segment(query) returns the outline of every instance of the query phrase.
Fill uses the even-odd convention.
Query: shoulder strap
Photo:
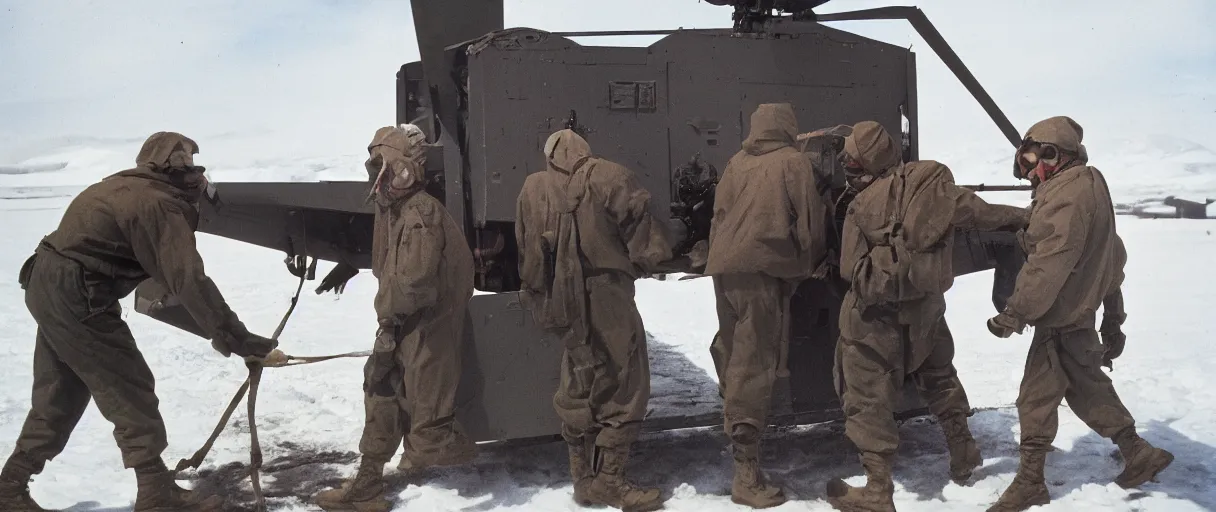
[[[585,265],[587,260],[582,248],[577,210],[590,194],[590,177],[595,165],[589,160],[571,174],[567,181],[564,201],[565,213],[571,214],[572,226],[572,233],[574,237],[574,245],[581,263]]]
[[[901,235],[903,230],[903,221],[907,213],[907,205],[905,199],[907,193],[907,165],[901,164],[898,168],[891,171],[892,174],[891,179],[895,180],[891,188],[891,194],[887,199],[895,202],[894,206],[891,210],[891,224],[884,236],[884,243],[891,244],[893,238]]]

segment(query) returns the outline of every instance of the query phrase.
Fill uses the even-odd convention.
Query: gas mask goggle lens
[[[1021,174],[1021,177],[1032,181],[1043,182],[1059,168],[1060,163],[1063,152],[1055,145],[1050,143],[1041,143],[1028,138],[1024,140],[1018,150],[1016,164]]]
[[[422,174],[414,175],[418,169],[414,165],[411,157],[395,159],[393,165],[381,154],[376,152],[365,164],[371,174],[375,175],[368,199],[379,198],[389,200],[402,194],[415,187]]]

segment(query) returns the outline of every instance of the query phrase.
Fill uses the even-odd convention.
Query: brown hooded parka
[[[385,127],[378,129],[369,147],[368,171],[384,169],[385,186],[378,190],[372,254],[372,274],[380,281],[374,304],[381,330],[392,340],[386,350],[377,350],[365,368],[366,421],[359,451],[368,459],[389,461],[404,438],[403,468],[459,464],[474,458],[475,448],[455,418],[457,388],[461,374],[461,350],[468,303],[473,293],[474,261],[462,231],[438,200],[425,192],[423,170],[413,155],[423,149],[410,142],[406,133],[401,127]],[[392,368],[381,377],[373,370],[378,363]]]
[[[786,500],[782,489],[768,484],[759,468],[759,441],[767,423],[776,378],[784,371],[782,356],[788,346],[790,300],[799,283],[811,276],[827,257],[828,210],[816,186],[816,177],[810,161],[794,145],[799,130],[792,105],[785,103],[760,104],[750,117],[750,131],[740,150],[729,160],[717,185],[705,273],[713,277],[719,328],[710,347],[724,402],[724,429],[733,442],[735,468],[731,499],[755,507],[775,506]]]
[[[276,343],[250,334],[205,272],[194,235],[198,214],[195,208],[205,182],[202,168],[192,165],[198,144],[177,132],[157,132],[146,140],[136,159],[136,167],[116,173],[85,189],[69,204],[57,229],[44,238],[20,275],[27,306],[38,325],[34,359],[34,383],[31,408],[4,473],[36,474],[63,449],[91,399],[115,428],[115,438],[121,450],[124,466],[145,474],[164,474],[161,455],[167,444],[165,428],[158,409],[154,378],[121,314],[119,302],[146,279],[153,279],[178,298],[221,353],[264,357]]]
[[[761,104],[750,116],[750,132],[742,147],[729,161],[716,188],[714,215],[710,233],[706,274],[713,276],[720,327],[711,348],[724,398],[725,429],[729,436],[739,423],[761,432],[766,427],[774,380],[779,370],[780,354],[788,340],[788,303],[798,283],[810,276],[827,254],[826,208],[816,188],[815,174],[808,159],[793,146],[799,129],[793,108],[789,103]]]
[[[852,285],[842,304],[836,371],[846,417],[846,433],[862,452],[891,456],[899,443],[893,412],[906,376],[912,376],[933,413],[943,420],[953,448],[972,443],[965,419],[970,409],[966,394],[953,366],[954,344],[944,319],[945,305],[943,293],[954,283],[951,262],[955,226],[986,230],[1019,228],[1026,224],[1026,210],[1010,206],[989,204],[972,192],[955,185],[949,169],[937,161],[900,162],[899,145],[879,123],[868,121],[857,124],[845,143],[845,151],[876,179],[853,199],[846,214],[841,255],[841,274]],[[891,281],[907,299],[881,294],[893,288],[873,284],[881,269],[900,268]],[[903,244],[898,258],[890,257],[896,251],[889,240],[896,225]],[[905,266],[889,265],[893,259]]]
[[[1117,234],[1113,206],[1104,177],[1096,168],[1088,166],[1080,126],[1070,118],[1059,116],[1040,121],[1030,128],[1025,137],[1041,143],[1050,143],[1073,154],[1073,159],[1036,186],[1029,225],[1020,237],[1027,256],[1004,314],[1018,323],[1035,327],[1017,403],[1024,449],[1045,451],[1055,438],[1058,421],[1056,408],[1066,398],[1071,409],[1101,436],[1114,439],[1121,435],[1134,434],[1134,420],[1119,398],[1109,377],[1101,369],[1103,350],[1095,329],[1097,309],[1105,303],[1105,314],[1121,324],[1124,317],[1121,287],[1127,255],[1122,242]]]
[[[554,399],[555,408],[564,425],[563,436],[573,443],[588,435],[603,447],[628,447],[636,438],[649,401],[650,381],[645,332],[634,301],[634,280],[656,271],[660,263],[671,258],[672,247],[664,228],[650,214],[650,195],[629,169],[593,155],[585,139],[569,129],[554,133],[545,144],[546,169],[528,175],[517,200],[516,234],[520,249],[519,262],[523,298],[529,302],[538,323],[560,336],[566,345],[561,382]]]

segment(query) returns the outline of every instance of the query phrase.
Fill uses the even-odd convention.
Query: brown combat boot
[[[32,498],[29,491],[28,483],[35,472],[39,471],[42,466],[22,451],[15,449],[0,472],[0,511],[13,512],[53,512],[38,505]]]
[[[609,448],[596,446],[597,471],[587,487],[585,495],[591,503],[610,506],[626,512],[646,512],[660,509],[664,506],[660,490],[656,488],[642,488],[636,487],[624,479],[624,471],[629,455],[629,445]]]
[[[766,477],[760,468],[759,459],[759,439],[758,432],[753,436],[744,434],[735,436],[738,440],[733,443],[734,475],[731,492],[732,496],[732,502],[758,509],[774,507],[785,503],[787,499],[782,489],[768,484]],[[748,429],[754,432],[754,428],[749,425],[740,425],[736,430]]]
[[[569,455],[569,466],[573,488],[573,500],[583,507],[590,506],[592,502],[588,495],[588,488],[594,476],[592,461],[594,453],[594,436],[585,436],[574,441],[566,439]]]
[[[0,510],[7,512],[55,512],[41,507],[32,499],[29,492],[28,483],[28,477],[23,481],[16,481],[7,477],[0,477]]]
[[[1022,449],[1021,454],[1021,459],[1018,471],[1009,487],[1003,492],[999,499],[987,512],[1020,512],[1033,506],[1046,505],[1051,501],[1045,482],[1044,476],[1045,452],[1041,451]]]
[[[175,483],[175,474],[167,469],[164,464],[158,463],[135,469],[138,487],[136,500],[134,506],[134,512],[220,512],[224,502],[223,496],[207,495],[194,491],[181,488]]]
[[[982,465],[983,461],[981,453],[969,427],[966,415],[960,414],[942,418],[940,423],[947,441],[950,458],[950,472],[951,478],[957,485],[966,485],[976,468]]]
[[[838,510],[849,512],[895,512],[893,500],[894,486],[891,471],[893,455],[884,455],[868,452],[861,454],[861,460],[867,476],[867,484],[863,487],[852,487],[839,478],[829,481],[826,488],[829,503]]]
[[[342,484],[340,488],[320,492],[314,496],[314,502],[322,509],[328,511],[387,512],[391,509],[391,504],[385,497],[385,485],[383,479],[384,464],[388,461],[370,460],[364,456],[356,475]]]
[[[1175,456],[1170,452],[1153,446],[1137,434],[1133,428],[1129,428],[1115,437],[1124,461],[1124,470],[1116,477],[1115,482],[1124,489],[1136,487],[1155,478],[1157,474],[1171,464]]]

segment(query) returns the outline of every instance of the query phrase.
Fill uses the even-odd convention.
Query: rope
[[[251,437],[250,454],[250,478],[256,502],[256,510],[262,511],[266,510],[265,502],[260,483],[260,471],[263,461],[263,456],[257,431],[256,420],[256,399],[263,368],[267,367],[276,368],[311,364],[341,358],[357,358],[370,356],[371,351],[353,352],[333,355],[304,357],[289,356],[276,348],[264,358],[250,357],[245,358],[245,364],[249,372],[247,379],[237,390],[213,431],[205,443],[189,459],[181,459],[173,471],[179,473],[187,469],[197,469],[210,451],[243,397],[248,392],[247,412]],[[277,341],[297,304],[308,273],[301,272],[299,284],[287,310],[271,338]],[[311,265],[310,271],[314,270],[317,263],[315,258]]]

